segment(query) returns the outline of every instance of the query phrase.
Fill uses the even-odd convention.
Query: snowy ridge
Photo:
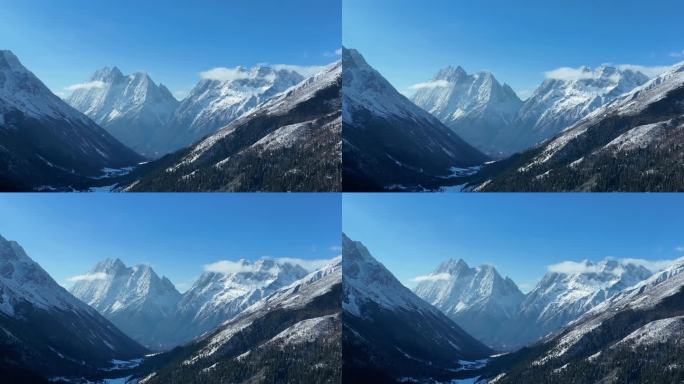
[[[196,162],[204,155],[212,150],[213,146],[227,136],[231,134],[241,125],[255,116],[263,114],[272,115],[285,115],[301,103],[314,97],[318,91],[330,86],[336,82],[341,75],[341,61],[327,67],[321,72],[285,90],[262,104],[256,106],[247,113],[197,144],[189,154],[177,165],[168,169],[167,172],[174,172],[178,167]]]
[[[4,121],[2,115],[14,109],[19,110],[28,115],[38,119],[47,118],[69,121],[84,124],[91,124],[90,120],[85,116],[69,106],[53,93],[31,72],[25,68],[11,51],[0,50],[0,122]]]

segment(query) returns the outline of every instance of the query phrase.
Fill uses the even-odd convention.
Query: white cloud
[[[300,74],[305,77],[310,77],[324,70],[328,66],[302,66],[298,65],[278,64],[269,65],[276,70],[284,70],[296,72]]]
[[[343,49],[339,48],[333,51],[327,51],[323,53],[323,56],[326,57],[332,57],[341,56],[342,54],[342,50]]]
[[[629,70],[638,71],[649,77],[655,77],[665,72],[671,68],[671,66],[647,66],[627,64],[621,64],[617,66],[620,70]]]
[[[570,67],[562,67],[544,73],[545,77],[549,79],[555,79],[567,81],[599,78],[599,73],[587,67],[572,68]],[[606,65],[613,66],[623,71],[626,70],[638,71],[649,77],[656,77],[669,69],[669,66],[648,66],[628,64],[619,64],[615,65],[610,63],[604,64]]]
[[[226,274],[230,274],[244,272],[250,272],[255,270],[255,263],[242,259],[237,261],[225,260],[218,261],[204,266],[204,271]],[[331,263],[331,259],[305,259],[285,257],[277,258],[264,257],[263,259],[273,260],[281,263],[285,263],[299,266],[310,272],[319,269],[328,264]]]
[[[338,245],[334,245],[327,248],[331,251],[336,252],[340,252],[342,251],[342,247]]]
[[[684,50],[683,50],[679,52],[673,52],[669,54],[671,55],[669,56],[678,58],[680,57],[684,57]]]
[[[438,281],[449,280],[452,276],[448,273],[439,273],[437,274],[431,274],[427,275],[417,276],[411,279],[412,282],[416,282],[418,283],[426,281]]]
[[[675,250],[678,252],[684,252],[684,246],[679,246],[675,247]]]
[[[565,261],[555,264],[550,265],[546,268],[551,272],[569,274],[592,273],[596,273],[601,271],[601,266],[597,264],[585,260],[580,262],[569,261]],[[654,273],[662,270],[670,266],[676,260],[650,260],[631,258],[623,258],[619,259],[607,258],[607,260],[614,260],[623,265],[630,264],[644,267]],[[618,274],[622,271],[618,267],[614,272]]]
[[[103,280],[107,278],[107,274],[103,272],[99,272],[95,273],[82,275],[79,275],[68,278],[68,281],[73,282],[87,281],[90,282],[90,281]]]
[[[65,87],[65,90],[70,91],[86,90],[93,89],[101,89],[105,87],[106,85],[103,81],[97,80],[95,81],[94,81],[83,83],[76,84]]]
[[[336,55],[341,56],[342,54],[342,48],[339,48],[335,50]]]
[[[217,67],[200,73],[200,78],[205,79],[211,80],[226,81],[233,81],[235,80],[246,79],[250,77],[249,71],[241,67],[231,68],[221,67]]]
[[[436,81],[432,81],[415,84],[409,87],[410,90],[414,90],[415,91],[423,89],[432,89],[437,88],[448,87],[449,86],[449,82],[445,80],[434,80]]]

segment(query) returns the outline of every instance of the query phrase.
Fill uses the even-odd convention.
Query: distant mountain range
[[[438,308],[475,337],[497,350],[510,351],[530,344],[574,321],[588,311],[626,289],[650,277],[652,272],[640,265],[609,259],[596,263],[585,261],[578,264],[579,271],[572,273],[548,272],[530,292],[523,294],[512,280],[501,277],[494,267],[486,265],[471,269],[463,260],[449,260],[443,263],[413,290],[417,295]]]
[[[442,70],[412,96],[412,101],[437,117],[467,141],[492,156],[503,157],[527,149],[552,137],[590,113],[621,95],[649,81],[647,76],[639,72],[604,65],[594,70],[583,66],[576,79],[546,79],[524,103],[507,84],[501,85],[491,73],[483,72],[470,76],[460,67],[448,67]]]
[[[179,103],[162,84],[157,85],[147,74],[140,72],[125,76],[116,66],[97,70],[86,83],[78,84],[66,100],[71,106],[51,92],[8,51],[2,51],[0,57],[0,175],[0,191],[340,191],[342,182],[341,157],[341,62],[333,64],[308,79],[293,70],[260,66],[251,69],[239,68],[228,78],[204,79]],[[148,162],[139,153],[157,161]]]
[[[505,160],[486,166],[472,183],[472,189],[480,191],[684,191],[684,171],[681,166],[684,125],[684,64],[678,64],[659,76],[608,103],[567,128],[561,134],[539,146]]]

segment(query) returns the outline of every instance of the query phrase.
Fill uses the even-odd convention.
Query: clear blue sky
[[[340,255],[341,211],[341,198],[339,194],[123,194],[108,195],[88,194],[7,194],[0,197],[0,234],[7,239],[18,241],[31,257],[53,276],[58,283],[66,285],[69,277],[85,274],[101,259],[118,257],[128,265],[143,263],[152,265],[158,274],[167,276],[183,290],[188,288],[191,282],[201,274],[204,265],[222,260],[255,259],[262,257],[292,257],[306,259],[327,259]]]
[[[675,194],[476,194],[454,195],[431,194],[344,194],[343,199],[343,230],[354,240],[362,241],[376,257],[405,284],[411,286],[411,278],[429,273],[447,258],[462,258],[471,266],[493,264],[501,274],[510,276],[522,289],[529,290],[547,270],[547,266],[565,261],[580,261],[584,259],[599,261],[606,257],[657,260],[672,260],[684,255],[684,196]]]
[[[128,0],[106,1],[80,0],[57,1],[51,0],[0,0],[0,48],[13,50],[23,63],[38,76],[54,91],[59,91],[70,85],[83,82],[99,67],[117,65],[126,73],[142,70],[150,73],[155,81],[164,83],[174,92],[190,89],[198,79],[198,73],[216,67],[252,66],[261,63],[303,65],[325,65],[336,59],[330,55],[341,46],[341,0],[335,0],[144,0]]]
[[[343,0],[343,42],[346,47],[357,49],[402,92],[411,85],[431,79],[438,69],[450,65],[460,65],[470,73],[485,70],[492,71],[500,81],[509,83],[517,91],[534,89],[544,78],[544,72],[561,67],[597,66],[603,63],[634,64],[649,66],[672,64],[684,60],[684,21],[684,2],[677,0],[633,0],[611,1],[580,0],[566,1],[528,0],[521,2],[506,0],[468,1],[440,0],[422,1],[414,0]]]

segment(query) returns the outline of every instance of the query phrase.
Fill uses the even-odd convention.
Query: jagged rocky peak
[[[451,82],[455,82],[467,76],[466,72],[461,66],[457,66],[455,69],[452,65],[442,69],[438,71],[438,72],[434,78],[436,80],[445,80]]]
[[[124,78],[123,74],[117,66],[110,67],[106,66],[94,72],[90,79],[94,81],[99,80],[105,82],[113,82]]]
[[[0,50],[0,70],[21,71],[27,71],[25,67],[21,64],[18,58],[14,55],[12,51],[8,50]]]
[[[456,275],[466,270],[470,269],[467,263],[462,259],[454,260],[456,259],[450,259],[441,263],[435,271],[437,273],[448,273],[454,275]]]

